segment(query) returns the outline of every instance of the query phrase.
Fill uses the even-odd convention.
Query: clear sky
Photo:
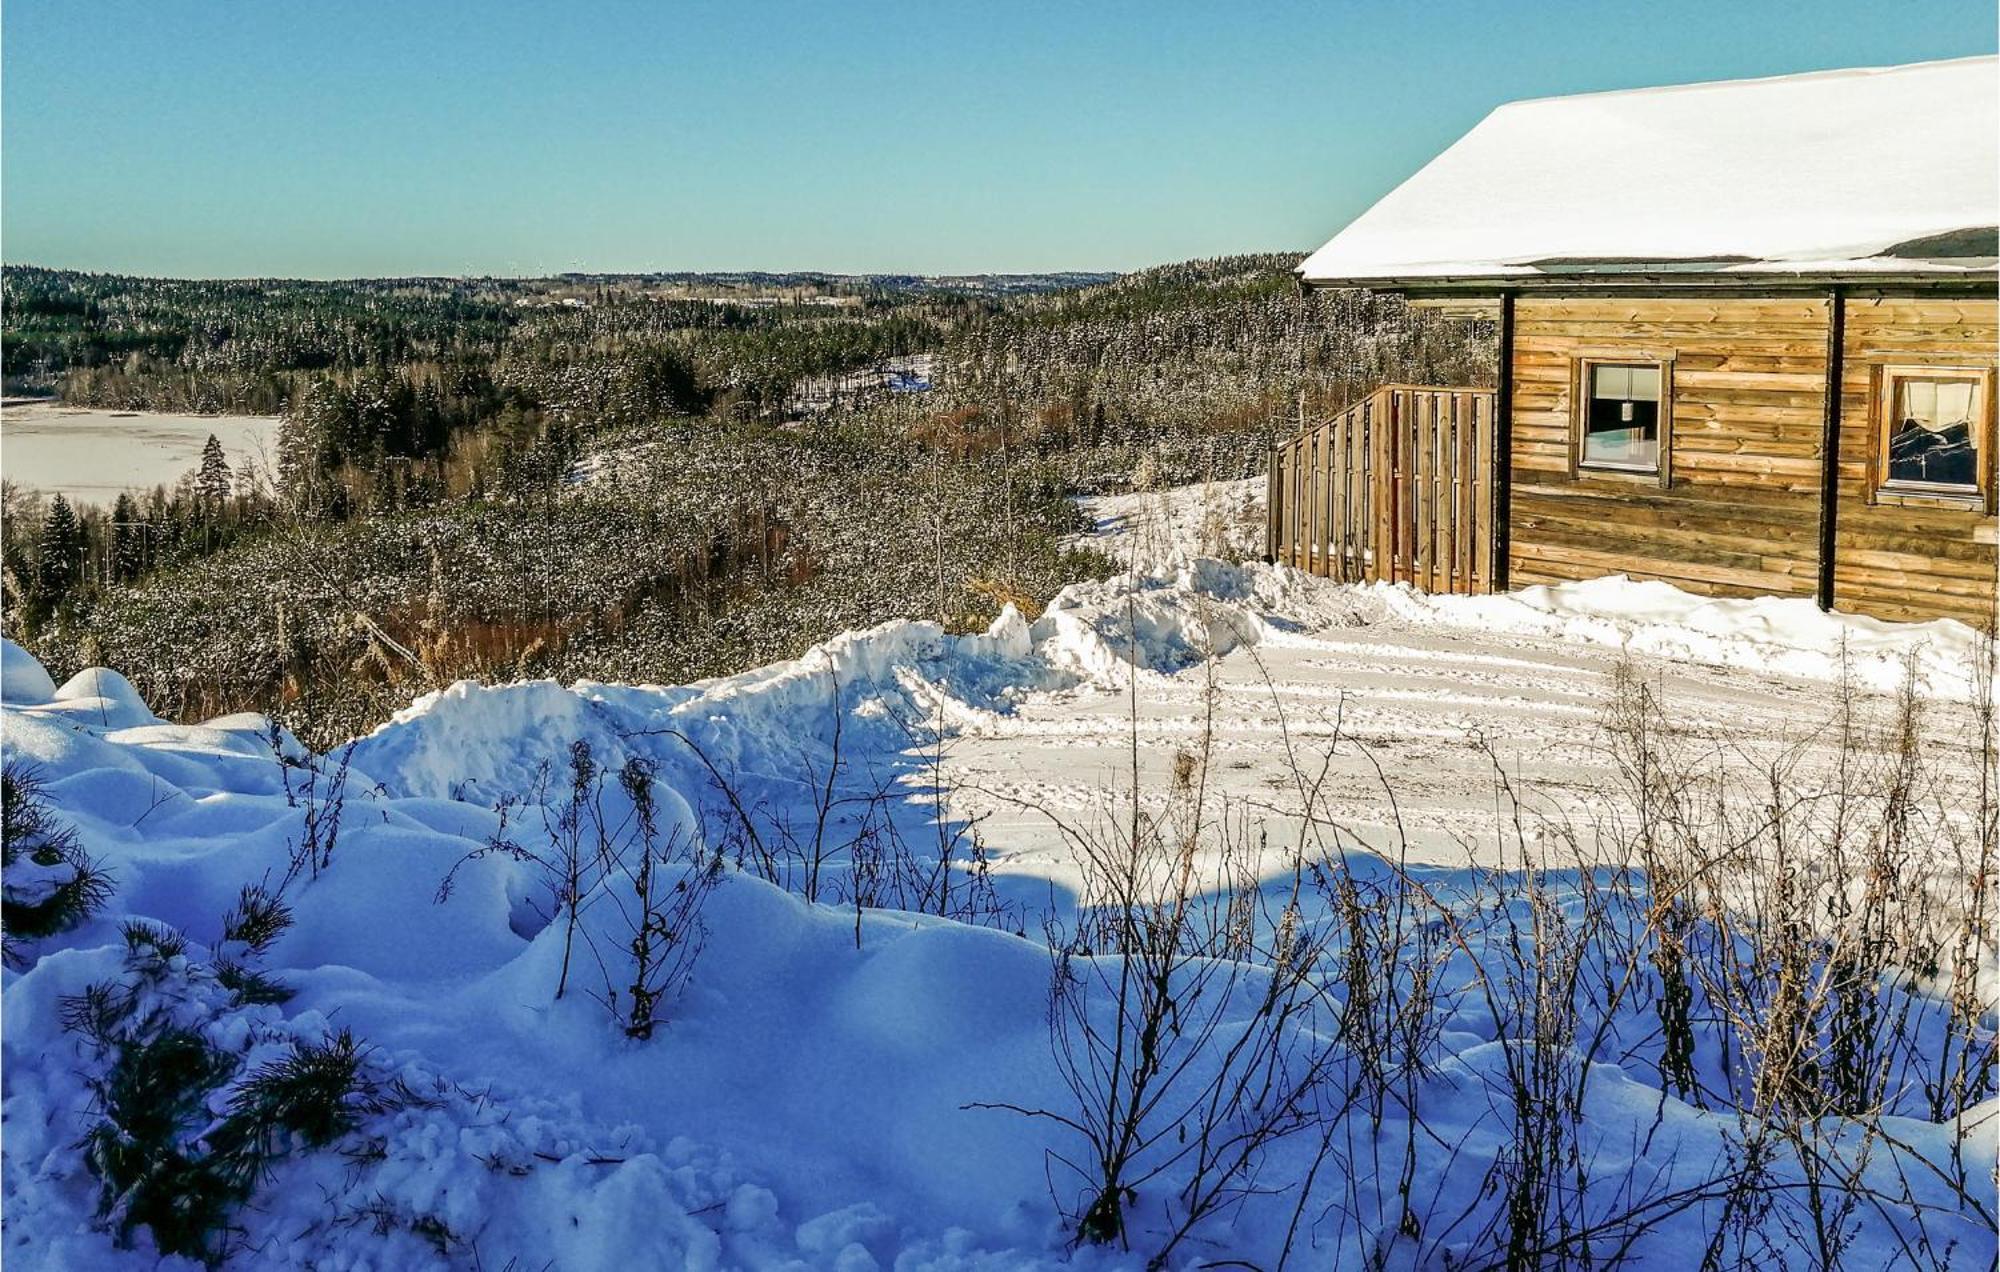
[[[753,268],[916,273],[1125,268],[1236,251],[1311,249],[1502,101],[1524,97],[1994,52],[1994,0],[1684,1],[1651,4],[1436,0],[1403,3],[839,2],[738,3],[305,0],[5,0],[0,165],[0,251],[8,261],[177,276],[347,276]]]

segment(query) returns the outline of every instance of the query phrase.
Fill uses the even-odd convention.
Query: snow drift
[[[1945,623],[1912,630],[1831,618],[1781,602],[1712,602],[1618,580],[1490,598],[1424,598],[1399,588],[1342,589],[1273,568],[1194,559],[1067,589],[1032,623],[1010,608],[986,632],[959,636],[913,621],[835,637],[796,661],[687,686],[458,684],[424,696],[368,736],[322,757],[256,715],[181,726],[156,719],[123,676],[92,668],[61,686],[11,642],[3,657],[7,756],[37,769],[52,807],[112,878],[112,901],[84,924],[38,945],[5,974],[6,1254],[26,1267],[96,1267],[153,1261],[146,1228],[120,1248],[76,1144],[101,1111],[105,1057],[62,1021],[91,986],[112,986],[135,1019],[172,1018],[238,1074],[212,1097],[225,1104],[262,1065],[354,1032],[382,1091],[327,1148],[291,1143],[239,1213],[232,1247],[246,1265],[940,1268],[1130,1265],[1138,1255],[1068,1244],[1047,1153],[1069,1150],[1050,1123],[971,1106],[1061,1107],[1065,1095],[1046,1032],[1052,957],[1026,914],[983,925],[855,902],[856,888],[830,884],[817,905],[730,864],[683,937],[700,955],[649,1042],[624,1036],[597,992],[554,992],[577,940],[577,985],[623,985],[630,937],[606,878],[576,937],[550,917],[528,849],[563,825],[574,744],[586,744],[595,773],[641,773],[662,829],[686,859],[661,875],[667,888],[696,868],[724,794],[767,833],[815,816],[855,829],[872,817],[913,843],[950,821],[922,754],[938,732],[1004,716],[1034,694],[1117,692],[1240,649],[1367,621],[1458,625],[1624,644],[1640,652],[1837,675],[1843,655],[1880,683],[1912,652],[1945,689],[1972,635]],[[1431,1131],[1463,1145],[1431,1185],[1440,1203],[1477,1209],[1496,1152],[1491,1095],[1508,1053],[1470,999],[1447,1020],[1425,1089]],[[1201,1231],[1186,1256],[1274,1264],[1287,1244],[1315,1263],[1400,1255],[1395,1232],[1312,1222],[1293,1232],[1307,1145],[1274,1149],[1266,1180]],[[1597,1178],[1615,1188],[1618,1157],[1655,1125],[1658,1160],[1703,1165],[1725,1152],[1731,1119],[1673,1101],[1637,1071],[1609,1070],[1587,1110]],[[249,884],[282,890],[293,921],[256,953],[258,969],[291,992],[283,1003],[243,998],[240,945],[223,921]],[[1700,1235],[1700,1209],[1662,1217],[1642,1248],[1670,1257]],[[1132,1202],[1136,1249],[1174,1205],[1170,1178]],[[1909,1152],[1933,1162],[1949,1151],[1951,1128],[1909,1121]],[[1991,1234],[1960,1225],[1967,1267],[1991,1263]],[[1885,1258],[1897,1234],[1871,1226],[1854,1248]],[[614,782],[589,814],[629,825]],[[120,929],[185,934],[177,953]],[[1975,1170],[1992,1170],[1990,1146],[1972,1145]]]

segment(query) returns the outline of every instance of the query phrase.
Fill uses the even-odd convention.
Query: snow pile
[[[610,764],[638,751],[655,756],[690,785],[703,785],[706,761],[755,780],[801,748],[832,745],[836,706],[849,744],[892,752],[913,746],[922,730],[1005,714],[1028,695],[1128,688],[1135,670],[1141,678],[1172,675],[1211,657],[1309,630],[1354,623],[1360,598],[1268,566],[1196,559],[1065,587],[1032,623],[1008,605],[985,633],[952,636],[930,621],[898,621],[834,637],[794,661],[685,686],[630,686],[581,681],[568,689],[550,680],[488,687],[468,680],[422,696],[352,748],[353,766],[388,794],[486,802],[526,796],[544,775],[550,738],[587,741]]]
[[[1995,220],[1995,170],[2000,161],[2000,94],[1995,93],[1996,58],[1979,58],[1544,99],[1505,104],[1308,258],[1300,268],[1308,281],[1367,283],[1371,280],[1532,275],[1623,264],[1628,271],[1658,271],[1664,263],[1727,272],[1965,269],[1933,258],[1992,257],[1992,247],[1891,248],[1961,231],[1984,229],[1988,245]],[[1644,180],[1620,165],[1643,155]]]
[[[1054,1230],[1035,1139],[1009,1120],[958,1112],[975,1095],[1034,1096],[1047,956],[1020,937],[887,912],[858,919],[733,872],[704,908],[700,976],[671,1007],[669,1028],[645,1045],[623,1038],[590,992],[553,995],[563,934],[536,909],[533,868],[490,846],[533,825],[462,794],[472,786],[534,794],[537,763],[562,760],[571,740],[595,737],[611,752],[670,746],[607,727],[607,708],[642,722],[679,717],[739,772],[782,767],[812,745],[803,705],[839,671],[864,682],[870,657],[909,656],[922,631],[840,641],[817,660],[689,690],[454,686],[340,757],[309,757],[260,716],[183,727],[155,720],[115,672],[93,670],[56,689],[18,647],[6,646],[8,758],[37,768],[53,807],[115,881],[114,904],[79,928],[44,943],[6,981],[7,1257],[28,1267],[150,1265],[146,1228],[124,1256],[94,1218],[98,1181],[85,1171],[76,1145],[101,1114],[92,1045],[59,1023],[92,985],[135,997],[134,1020],[165,1012],[246,1074],[296,1043],[325,1042],[335,1022],[362,1037],[381,1085],[400,1081],[416,1098],[366,1116],[329,1151],[286,1153],[237,1221],[244,1265],[680,1267],[1032,1266]],[[236,1001],[220,987],[224,917],[246,883],[273,887],[333,817],[339,830],[322,863],[283,887],[294,920],[265,950],[261,967],[293,993],[283,1005]],[[135,972],[120,927],[133,921],[189,940],[149,976]],[[587,912],[597,957],[617,959],[619,912],[608,896]],[[684,824],[703,786],[660,790],[663,823]],[[855,692],[850,746],[880,759],[864,723],[880,702]],[[966,1191],[952,1163],[977,1160],[988,1192]],[[956,1048],[978,1045],[977,1081]],[[705,730],[701,713],[733,710]]]
[[[1620,647],[1639,657],[1701,662],[1835,682],[1846,676],[1862,688],[1894,692],[1913,670],[1920,690],[1932,697],[1971,698],[1981,655],[1978,633],[1955,619],[1896,624],[1864,616],[1821,611],[1813,601],[1800,598],[1712,598],[1689,593],[1661,581],[1637,581],[1618,575],[1554,586],[1539,585],[1504,594],[1475,596],[1427,595],[1403,585],[1375,585],[1367,590],[1389,613],[1409,621],[1473,627],[1483,631],[1543,636]]]

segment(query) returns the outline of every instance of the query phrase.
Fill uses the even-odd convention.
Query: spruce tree
[[[146,529],[134,502],[128,494],[122,492],[116,500],[112,514],[110,554],[111,575],[115,581],[126,581],[138,577],[144,570],[144,544]]]
[[[50,505],[37,547],[36,570],[41,593],[51,602],[58,602],[70,592],[80,578],[84,545],[82,526],[66,498],[59,492]]]
[[[203,448],[199,471],[196,478],[195,489],[204,506],[204,510],[212,516],[232,489],[232,473],[219,440],[214,434],[210,434]]]

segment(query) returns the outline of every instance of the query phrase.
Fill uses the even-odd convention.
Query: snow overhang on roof
[[[1989,57],[1533,100],[1503,105],[1304,261],[1298,272],[1307,284],[1446,289],[1478,283],[1587,285],[1644,278],[1662,283],[1754,285],[1788,278],[1887,280],[1912,277],[1992,282],[2000,247],[2000,59]]]

